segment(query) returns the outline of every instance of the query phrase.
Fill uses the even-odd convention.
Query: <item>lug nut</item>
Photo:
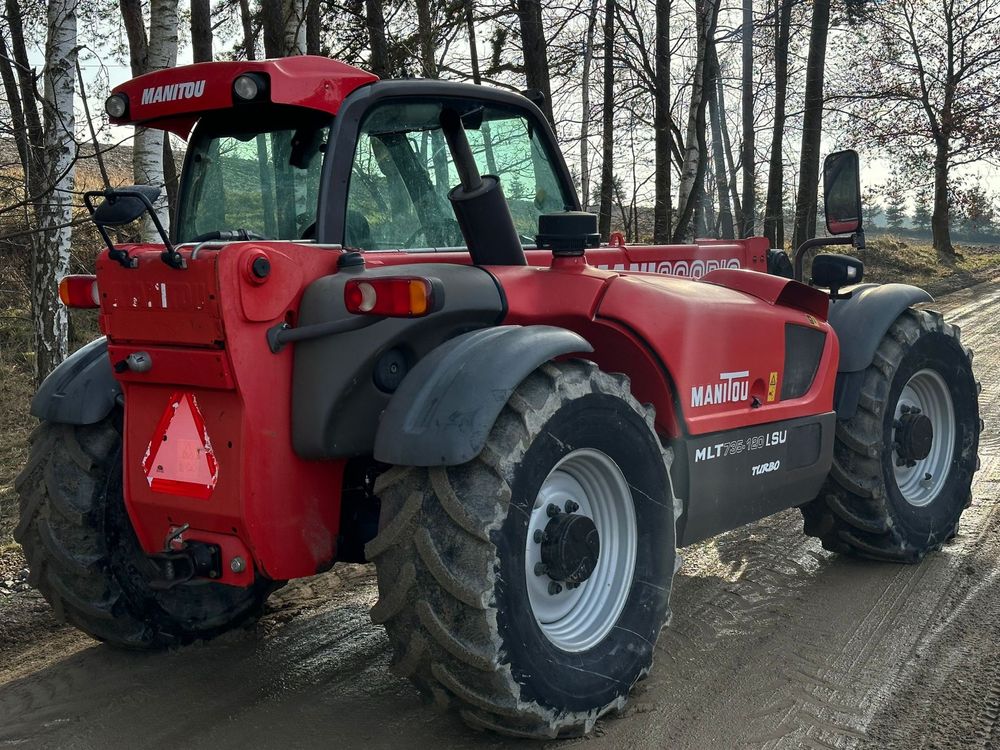
[[[237,556],[231,559],[230,568],[233,573],[240,573],[244,571],[246,567],[245,561],[241,556]]]
[[[549,595],[556,595],[561,593],[563,586],[557,582],[553,581],[549,583],[548,590]]]
[[[579,504],[572,500],[568,500],[565,505],[565,509],[566,513],[573,513],[579,510]]]
[[[545,538],[545,533],[540,529],[535,529],[533,536],[533,540],[537,545],[543,542]]]
[[[550,503],[547,507],[547,514],[550,518],[558,515],[563,511],[557,505]]]
[[[546,564],[541,562],[537,562],[534,567],[534,574],[537,576],[543,576],[548,572],[548,568]]]

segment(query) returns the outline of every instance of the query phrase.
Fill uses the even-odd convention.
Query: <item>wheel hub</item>
[[[545,565],[550,578],[570,584],[579,584],[589,579],[597,565],[600,554],[600,536],[594,521],[589,517],[572,513],[560,513],[550,520],[545,529],[541,549],[541,560]]]
[[[929,417],[921,413],[916,407],[901,414],[896,431],[897,455],[909,466],[927,457],[930,453],[933,441],[933,425]]]

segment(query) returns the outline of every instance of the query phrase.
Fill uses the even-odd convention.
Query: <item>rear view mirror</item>
[[[862,207],[860,183],[860,166],[858,154],[853,150],[845,150],[829,154],[824,161],[824,201],[827,230],[831,234],[843,234],[859,232],[862,227]]]
[[[136,185],[103,192],[104,199],[92,212],[94,223],[106,226],[120,226],[131,223],[141,217],[160,195],[160,189],[156,187],[143,185]]]

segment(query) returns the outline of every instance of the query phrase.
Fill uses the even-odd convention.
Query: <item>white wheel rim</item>
[[[536,621],[547,639],[560,649],[570,652],[581,652],[596,646],[614,627],[625,605],[634,573],[637,545],[637,534],[634,505],[628,483],[619,467],[610,457],[598,450],[586,448],[573,451],[560,460],[542,483],[531,512],[526,539],[525,572],[529,602]],[[536,566],[542,562],[541,545],[535,541],[535,531],[543,532],[550,520],[547,507],[552,503],[563,510],[570,501],[579,505],[576,514],[589,517],[597,528],[600,539],[600,550],[596,566],[589,578],[573,589],[563,585],[560,593],[552,594],[549,589],[552,579],[546,574],[536,575]]]
[[[940,493],[947,479],[953,459],[956,436],[955,412],[949,388],[943,377],[936,370],[924,369],[914,374],[905,385],[897,403],[894,418],[897,422],[908,410],[917,409],[930,420],[933,432],[930,451],[926,457],[916,461],[913,466],[900,465],[901,461],[897,447],[893,449],[894,476],[898,488],[905,501],[916,507],[924,507],[933,502]]]

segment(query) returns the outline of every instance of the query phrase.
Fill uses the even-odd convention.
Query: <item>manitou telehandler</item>
[[[805,252],[818,244],[863,244],[857,154],[835,153],[825,160],[825,217],[831,235],[797,250],[792,278],[767,273],[769,247],[763,238],[664,247],[599,245],[594,216],[583,213],[551,128],[529,97],[478,86],[422,80],[388,81],[330,59],[300,57],[270,61],[207,63],[154,72],[116,87],[105,106],[113,124],[162,129],[189,140],[169,234],[155,218],[156,189],[142,186],[88,193],[86,201],[107,244],[96,260],[96,275],[64,278],[61,297],[69,307],[97,307],[104,336],[71,355],[41,386],[31,410],[41,421],[18,486],[22,515],[16,534],[30,563],[31,579],[60,616],[98,639],[128,648],[157,648],[217,635],[258,614],[270,592],[289,579],[314,575],[341,561],[374,561],[380,594],[371,618],[387,630],[396,668],[438,705],[454,707],[472,725],[531,738],[587,733],[649,669],[678,563],[677,549],[790,507],[801,507],[806,530],[830,550],[913,563],[954,535],[970,494],[981,425],[970,353],[940,314],[912,307],[932,298],[913,286],[862,284],[862,263],[844,255],[816,255],[805,284]],[[161,233],[160,244],[119,244],[115,232],[144,215]]]

